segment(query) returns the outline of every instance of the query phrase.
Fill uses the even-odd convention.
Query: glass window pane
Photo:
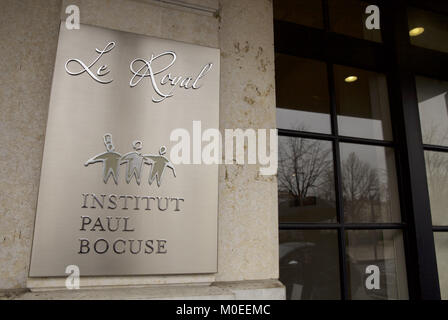
[[[434,235],[438,270],[439,276],[439,282],[441,293],[441,298],[444,300],[448,300],[448,232],[436,232]]]
[[[344,216],[345,222],[363,222],[367,223],[384,222],[401,222],[401,217],[395,163],[394,152],[392,148],[346,143],[340,143],[341,167],[344,207]]]
[[[418,102],[422,133],[423,143],[428,144],[448,146],[448,82],[422,77],[416,77],[416,85],[418,98]]]
[[[357,0],[328,0],[330,20],[330,29],[335,32],[358,38],[378,42],[382,42],[380,29],[374,29],[370,30],[366,28],[365,21],[372,14],[365,14],[366,8],[369,4],[369,3]]]
[[[336,213],[334,185],[334,171],[332,147],[332,142],[291,137],[286,137],[280,136],[279,141],[278,195],[279,211],[279,222],[336,222]]]
[[[325,133],[331,133],[330,120],[330,108],[327,72],[325,63],[312,60],[281,54],[276,54],[276,60],[275,64],[276,74],[277,128]]]
[[[331,230],[281,230],[279,234],[280,246],[279,250],[280,266],[280,281],[286,286],[286,291],[287,299],[300,300],[319,300],[340,299],[339,265],[338,250],[337,231]]]
[[[430,202],[432,221],[433,225],[448,225],[448,211],[447,213],[448,204],[448,153],[439,152],[425,151],[425,160]]]
[[[340,135],[383,140],[392,140],[392,133],[391,126],[387,84],[385,76],[382,74],[339,65],[334,65],[334,71],[336,104],[338,116],[338,126]]]
[[[319,0],[274,0],[273,4],[274,14],[274,19],[285,21],[316,28],[323,28],[323,17],[322,2]]]
[[[351,230],[346,232],[346,246],[347,268],[349,283],[349,295],[350,299],[372,300],[383,299],[391,300],[398,299],[408,299],[408,293],[405,262],[404,249],[401,230]],[[374,271],[366,270],[369,265]],[[379,278],[375,278],[379,271]],[[379,279],[379,283],[375,281]]]
[[[443,15],[410,7],[408,9],[408,22],[410,41],[413,45],[444,52],[448,52],[448,16]]]

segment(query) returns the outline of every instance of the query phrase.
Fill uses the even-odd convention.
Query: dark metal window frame
[[[409,295],[410,299],[435,300],[440,299],[440,294],[433,231],[448,231],[448,227],[432,226],[424,156],[424,150],[448,152],[448,147],[440,147],[423,145],[421,132],[415,80],[415,75],[421,75],[448,81],[448,75],[442,71],[448,70],[448,54],[410,45],[408,30],[406,6],[412,6],[448,15],[448,5],[431,0],[375,0],[367,1],[380,7],[382,44],[330,32],[330,20],[327,0],[322,0],[323,6],[324,29],[316,29],[282,21],[274,21],[275,52],[323,61],[327,66],[330,100],[332,134],[325,134],[279,129],[279,135],[324,140],[332,142],[334,163],[337,218],[338,223],[279,223],[279,230],[301,230],[332,229],[338,231],[338,238],[341,299],[348,299],[348,282],[345,246],[345,230],[362,230],[395,229],[402,230],[404,239]],[[344,142],[389,147],[394,148],[402,218],[402,223],[345,223],[342,206],[343,202],[341,181],[339,144]],[[338,64],[380,72],[386,74],[388,84],[391,115],[393,126],[393,141],[386,141],[340,136],[338,132],[333,71],[333,64]]]

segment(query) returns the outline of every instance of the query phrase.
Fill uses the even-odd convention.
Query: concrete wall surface
[[[0,145],[2,149],[0,159],[0,290],[7,291],[29,287],[39,291],[63,287],[64,279],[51,278],[28,279],[28,272],[48,108],[53,68],[55,58],[60,20],[66,18],[65,7],[71,4],[79,5],[81,23],[212,47],[221,48],[220,128],[275,128],[274,50],[272,4],[270,0],[183,0],[180,5],[151,0],[0,0],[0,57]],[[97,288],[120,286],[134,286],[174,284],[179,285],[221,283],[210,290],[239,297],[231,290],[222,288],[224,283],[240,283],[246,281],[268,281],[267,287],[277,287],[276,298],[282,298],[278,276],[277,184],[276,176],[260,176],[258,165],[221,165],[219,181],[219,218],[218,273],[210,275],[146,276],[120,277],[91,277],[82,279],[82,285]]]

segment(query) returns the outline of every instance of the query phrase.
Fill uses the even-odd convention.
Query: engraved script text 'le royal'
[[[167,98],[172,97],[176,87],[187,89],[200,89],[199,81],[212,69],[213,64],[209,63],[205,64],[196,76],[175,76],[170,73],[162,74],[175,64],[178,55],[173,51],[167,51],[157,55],[151,54],[149,61],[142,58],[137,58],[131,61],[130,66],[130,70],[132,74],[129,84],[131,88],[139,84],[143,78],[148,77],[152,87],[156,94],[152,97],[152,101],[156,103],[161,102]],[[73,76],[81,75],[86,72],[94,80],[102,84],[110,84],[114,79],[102,80],[101,78],[109,74],[110,71],[107,65],[101,65],[96,72],[91,70],[102,57],[112,51],[116,46],[116,42],[110,42],[101,50],[96,47],[97,56],[89,65],[79,59],[73,58],[66,61],[65,68],[66,72]],[[168,64],[158,70],[153,70],[152,64],[157,60],[168,55],[170,59]],[[69,64],[77,63],[82,69],[75,71],[70,70]],[[167,84],[171,85],[169,90],[161,90]],[[156,79],[159,74],[161,76],[160,80]]]

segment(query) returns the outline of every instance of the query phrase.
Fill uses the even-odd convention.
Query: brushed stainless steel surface
[[[42,167],[29,277],[64,276],[67,265],[79,265],[81,276],[212,273],[217,271],[217,229],[218,165],[173,165],[169,162],[170,132],[176,128],[191,129],[193,120],[202,120],[202,129],[219,128],[219,49],[210,48],[84,25],[78,30],[68,30],[61,24],[51,95]],[[165,52],[175,52],[176,59],[172,65],[151,78],[150,74],[140,77],[148,68],[141,69],[138,83],[131,88],[130,81],[134,74],[130,67],[136,59],[144,63]],[[116,176],[107,173],[104,159],[94,157],[109,152],[118,154],[111,156],[115,162]],[[153,70],[159,71],[171,61],[168,53],[152,61]],[[157,94],[152,79],[162,94],[173,92],[166,97]],[[174,76],[183,78],[173,87]],[[86,241],[90,241],[87,254]]]

